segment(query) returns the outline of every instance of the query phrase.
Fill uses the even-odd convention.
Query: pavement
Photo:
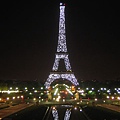
[[[1,109],[0,112],[0,120],[3,118],[4,118],[10,115],[19,111],[28,107],[32,106],[34,104],[28,104],[22,103],[24,104],[14,105],[16,106],[11,106],[7,108]]]
[[[120,106],[117,106],[109,104],[98,104],[97,106],[103,107],[117,112],[120,112]]]

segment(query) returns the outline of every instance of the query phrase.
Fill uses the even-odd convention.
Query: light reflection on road
[[[59,117],[57,109],[54,107],[52,109],[52,113],[54,120],[59,120]],[[64,116],[64,120],[69,120],[70,118],[71,113],[71,109],[67,109]]]
[[[54,120],[59,120],[57,109],[54,107],[53,106],[52,113]]]
[[[69,120],[70,118],[71,113],[71,109],[67,109],[64,117],[64,120]]]

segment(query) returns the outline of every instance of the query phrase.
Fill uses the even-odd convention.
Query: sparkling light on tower
[[[52,71],[49,76],[46,82],[45,81],[45,85],[46,89],[48,89],[53,81],[57,79],[63,78],[61,79],[65,80],[63,79],[69,80],[72,84],[76,86],[80,84],[78,83],[76,78],[75,77],[74,73],[72,72],[71,67],[68,56],[67,49],[66,40],[65,25],[65,4],[61,3],[60,4],[60,9],[59,24],[59,31],[58,38],[57,53],[55,55],[55,61],[53,65]],[[61,59],[63,59],[65,64],[66,72],[58,72],[59,63]]]

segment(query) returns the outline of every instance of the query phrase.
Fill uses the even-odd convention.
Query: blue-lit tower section
[[[71,67],[68,56],[67,50],[66,39],[65,24],[65,4],[61,3],[60,4],[60,9],[59,24],[59,31],[58,38],[57,53],[55,55],[55,61],[53,65],[52,71],[49,76],[46,82],[45,81],[45,85],[46,89],[48,89],[53,81],[57,79],[61,79],[61,77],[64,81],[64,79],[69,80],[72,84],[76,86],[80,84],[78,83],[76,78],[75,77],[74,73],[72,72]],[[58,72],[59,63],[61,59],[63,59],[65,64],[66,72]]]

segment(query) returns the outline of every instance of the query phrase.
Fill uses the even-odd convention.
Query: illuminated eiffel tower
[[[80,84],[78,83],[76,78],[75,77],[74,73],[72,72],[71,67],[68,56],[66,42],[65,24],[65,4],[61,3],[60,4],[60,9],[59,24],[59,31],[58,40],[57,53],[55,55],[55,61],[52,69],[52,73],[51,71],[50,74],[47,80],[44,85],[45,85],[46,89],[48,89],[53,81],[57,79],[61,79],[61,77],[64,81],[64,79],[69,80],[72,84],[76,86]],[[61,59],[63,59],[65,64],[66,71],[64,72],[60,72],[58,71],[59,63]]]

